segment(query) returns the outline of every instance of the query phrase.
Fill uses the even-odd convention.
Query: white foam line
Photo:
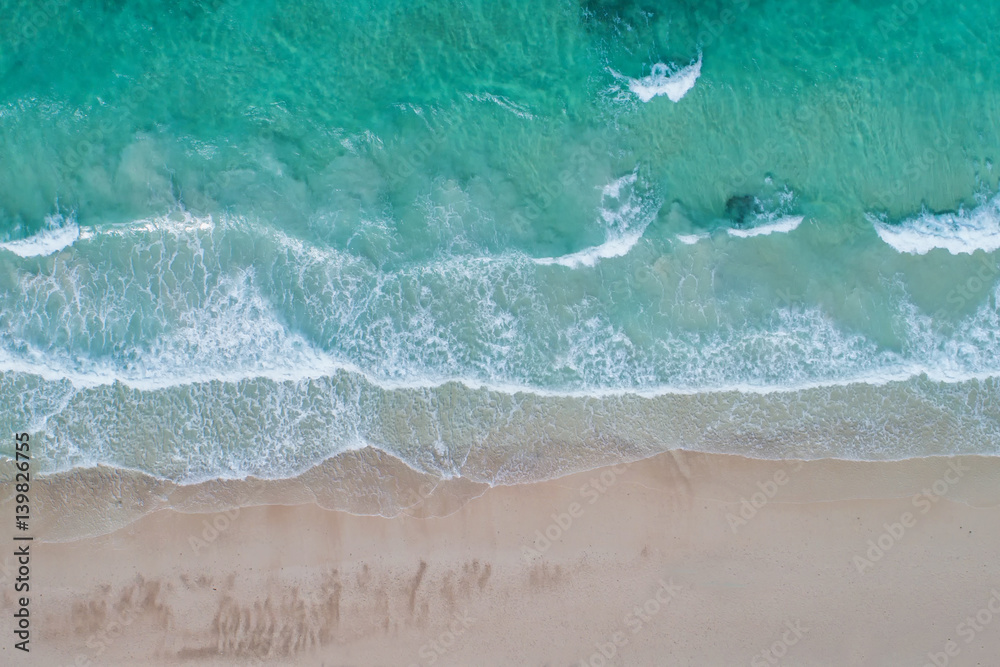
[[[0,243],[0,247],[24,258],[39,256],[47,256],[63,250],[73,244],[80,236],[80,228],[75,222],[71,221],[60,227],[51,227],[24,239],[4,243]]]
[[[559,265],[571,268],[576,268],[581,266],[594,267],[599,260],[627,255],[641,238],[650,220],[644,220],[635,228],[630,227],[635,215],[641,214],[641,208],[631,204],[629,200],[623,196],[623,189],[636,184],[638,177],[638,167],[632,172],[614,180],[601,188],[601,202],[600,215],[608,229],[608,236],[603,244],[558,257],[532,258],[532,262],[541,265]],[[619,205],[617,210],[603,206],[608,199],[617,201]]]
[[[177,235],[194,231],[206,231],[214,229],[215,222],[212,216],[198,218],[183,210],[181,220],[168,215],[159,217],[138,219],[127,225],[111,225],[94,228],[81,229],[77,223],[71,219],[61,226],[55,226],[62,220],[62,216],[52,216],[46,219],[50,227],[28,238],[4,243],[0,243],[0,247],[25,258],[35,256],[46,256],[62,250],[80,240],[89,241],[100,236],[125,236],[126,234],[148,232],[164,232]]]
[[[693,245],[704,239],[709,238],[709,233],[701,233],[699,234],[681,234],[676,236],[677,240],[686,245]]]
[[[747,229],[739,229],[731,228],[727,230],[730,235],[742,238],[747,238],[756,236],[767,235],[774,233],[787,233],[793,231],[800,225],[803,220],[803,216],[785,216],[773,222]]]
[[[945,249],[953,255],[973,253],[978,250],[992,252],[1000,248],[1000,194],[993,199],[967,212],[963,210],[953,213],[934,214],[926,212],[896,224],[888,224],[872,216],[868,216],[881,240],[902,253],[922,255],[934,249]]]
[[[559,265],[571,268],[583,266],[593,267],[599,260],[604,259],[625,256],[641,238],[644,230],[639,230],[607,241],[601,245],[585,249],[565,256],[544,258],[534,258],[532,262],[542,265]]]
[[[952,384],[1000,377],[1000,369],[977,372],[950,372],[915,364],[902,365],[895,370],[870,373],[844,379],[821,380],[784,385],[758,385],[743,383],[694,387],[600,388],[585,390],[557,390],[510,383],[495,383],[455,376],[409,380],[389,380],[375,376],[353,364],[317,357],[314,362],[299,368],[269,369],[261,371],[244,370],[211,375],[197,374],[158,379],[130,377],[111,370],[104,372],[82,372],[65,370],[19,360],[0,358],[0,372],[14,372],[37,376],[49,382],[68,382],[80,389],[119,384],[141,391],[152,391],[187,386],[216,383],[233,384],[250,380],[264,379],[280,383],[309,381],[333,377],[338,372],[356,375],[373,387],[387,391],[438,389],[450,384],[457,384],[473,391],[482,390],[510,395],[525,394],[549,398],[587,398],[600,399],[631,396],[653,398],[669,395],[691,395],[725,393],[764,395],[861,384],[875,386],[908,381],[924,375],[932,382]]]

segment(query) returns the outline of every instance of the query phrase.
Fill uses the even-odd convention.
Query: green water
[[[883,458],[964,452],[997,453],[1000,407],[994,378],[1000,371],[997,294],[1000,206],[993,164],[999,146],[1000,6],[990,3],[665,2],[661,3],[246,2],[6,4],[0,40],[0,424],[41,434],[50,470],[104,461],[175,478],[291,474],[349,447],[377,446],[420,468],[490,480],[547,475],[612,458],[681,447],[779,457],[795,455]],[[640,101],[658,62],[686,93]]]

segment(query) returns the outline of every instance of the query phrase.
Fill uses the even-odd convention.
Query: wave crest
[[[873,217],[870,218],[879,237],[886,243],[902,253],[922,255],[936,249],[944,249],[953,255],[974,253],[978,250],[993,252],[1000,248],[1000,195],[970,210],[960,209],[956,212],[934,214],[926,211],[915,217],[907,219],[897,224],[891,224]]]
[[[80,229],[76,222],[71,218],[67,220],[62,215],[54,215],[46,218],[46,228],[32,236],[27,238],[8,242],[0,243],[0,247],[21,257],[25,258],[39,256],[47,256],[58,252],[72,245],[80,236]]]

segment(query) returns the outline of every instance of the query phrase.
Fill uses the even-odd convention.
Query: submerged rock
[[[726,217],[730,219],[736,227],[743,227],[747,217],[756,212],[757,203],[756,200],[752,195],[736,195],[729,198],[726,203],[725,213]]]

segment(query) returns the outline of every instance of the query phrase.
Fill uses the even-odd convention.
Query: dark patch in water
[[[727,200],[725,210],[725,216],[732,222],[735,227],[742,227],[745,223],[748,217],[754,214],[759,213],[756,199],[750,195],[734,195]]]

